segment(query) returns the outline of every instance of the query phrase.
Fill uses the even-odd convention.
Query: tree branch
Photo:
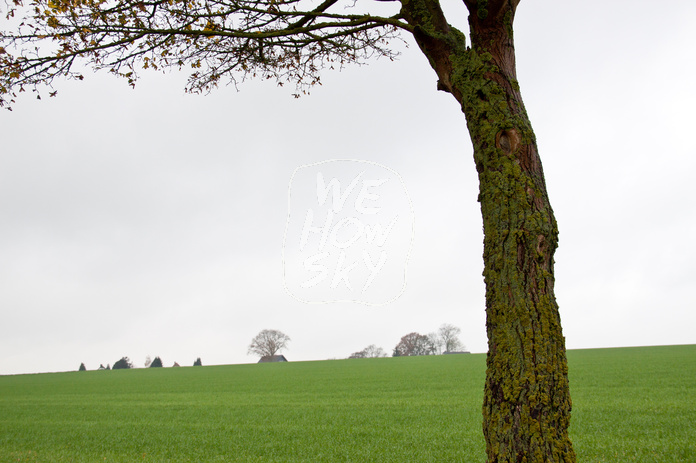
[[[81,74],[72,68],[80,60],[128,79],[129,84],[134,85],[139,69],[172,67],[192,69],[186,91],[207,91],[216,86],[224,75],[233,83],[249,74],[277,79],[279,85],[292,80],[300,90],[319,82],[318,72],[324,67],[362,61],[376,54],[392,58],[397,55],[388,46],[388,40],[396,37],[398,29],[412,29],[399,15],[392,17],[327,13],[339,0],[326,0],[313,9],[304,12],[297,9],[299,0],[189,0],[185,2],[122,0],[106,5],[100,0],[35,0],[33,9],[25,8],[26,15],[15,33],[0,32],[0,106],[12,102],[17,90],[21,91],[27,86],[49,85],[58,76],[81,78]]]
[[[287,29],[292,30],[303,26],[317,17],[321,13],[339,1],[337,0],[326,0],[310,13],[314,14],[309,14],[295,23],[288,26]]]

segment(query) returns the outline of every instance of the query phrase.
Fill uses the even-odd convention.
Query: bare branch
[[[318,14],[322,13],[331,6],[338,2],[338,0],[326,0],[314,10],[311,12],[316,14],[306,16],[295,23],[290,25],[287,29],[291,30],[297,28],[299,28],[303,26],[307,23],[316,18]]]

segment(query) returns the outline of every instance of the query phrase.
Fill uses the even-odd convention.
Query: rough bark
[[[448,25],[437,0],[402,0],[402,13],[414,30],[416,41],[438,75],[438,88],[452,94],[462,106],[474,148],[474,158],[480,181],[480,201],[484,227],[484,276],[486,287],[487,330],[489,345],[483,414],[483,424],[489,462],[576,462],[576,457],[568,435],[571,407],[564,340],[554,290],[553,256],[558,243],[558,230],[548,196],[534,134],[523,104],[516,78],[512,24],[518,0],[464,0],[470,13],[471,47],[467,49],[464,34]]]

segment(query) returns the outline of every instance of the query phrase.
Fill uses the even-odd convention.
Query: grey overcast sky
[[[140,367],[147,355],[189,366],[200,356],[204,365],[256,362],[246,351],[252,337],[263,328],[279,329],[293,338],[285,354],[291,361],[342,358],[373,343],[390,353],[403,335],[415,331],[427,334],[446,322],[462,328],[461,341],[473,352],[486,352],[481,219],[476,199],[478,186],[465,120],[452,96],[436,91],[436,77],[414,44],[396,61],[381,60],[322,75],[323,85],[299,100],[272,82],[245,82],[238,91],[226,86],[206,96],[184,95],[185,74],[146,74],[134,90],[107,74],[89,75],[85,82],[59,82],[57,99],[20,99],[13,112],[0,112],[0,374],[74,370],[83,362],[90,370],[127,356]],[[556,257],[557,294],[568,348],[695,343],[696,215],[695,207],[696,39],[693,27],[696,5],[692,0],[611,0],[523,0],[515,21],[518,75],[527,109],[534,125],[561,237]],[[448,1],[445,8],[453,25],[465,29],[467,12],[461,2]],[[375,242],[350,241],[378,224],[382,229]],[[327,189],[316,188],[321,176]]]

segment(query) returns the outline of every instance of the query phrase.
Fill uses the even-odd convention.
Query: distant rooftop
[[[275,355],[273,356],[265,356],[261,357],[258,363],[279,362],[285,362],[289,361],[283,356],[285,355]]]

